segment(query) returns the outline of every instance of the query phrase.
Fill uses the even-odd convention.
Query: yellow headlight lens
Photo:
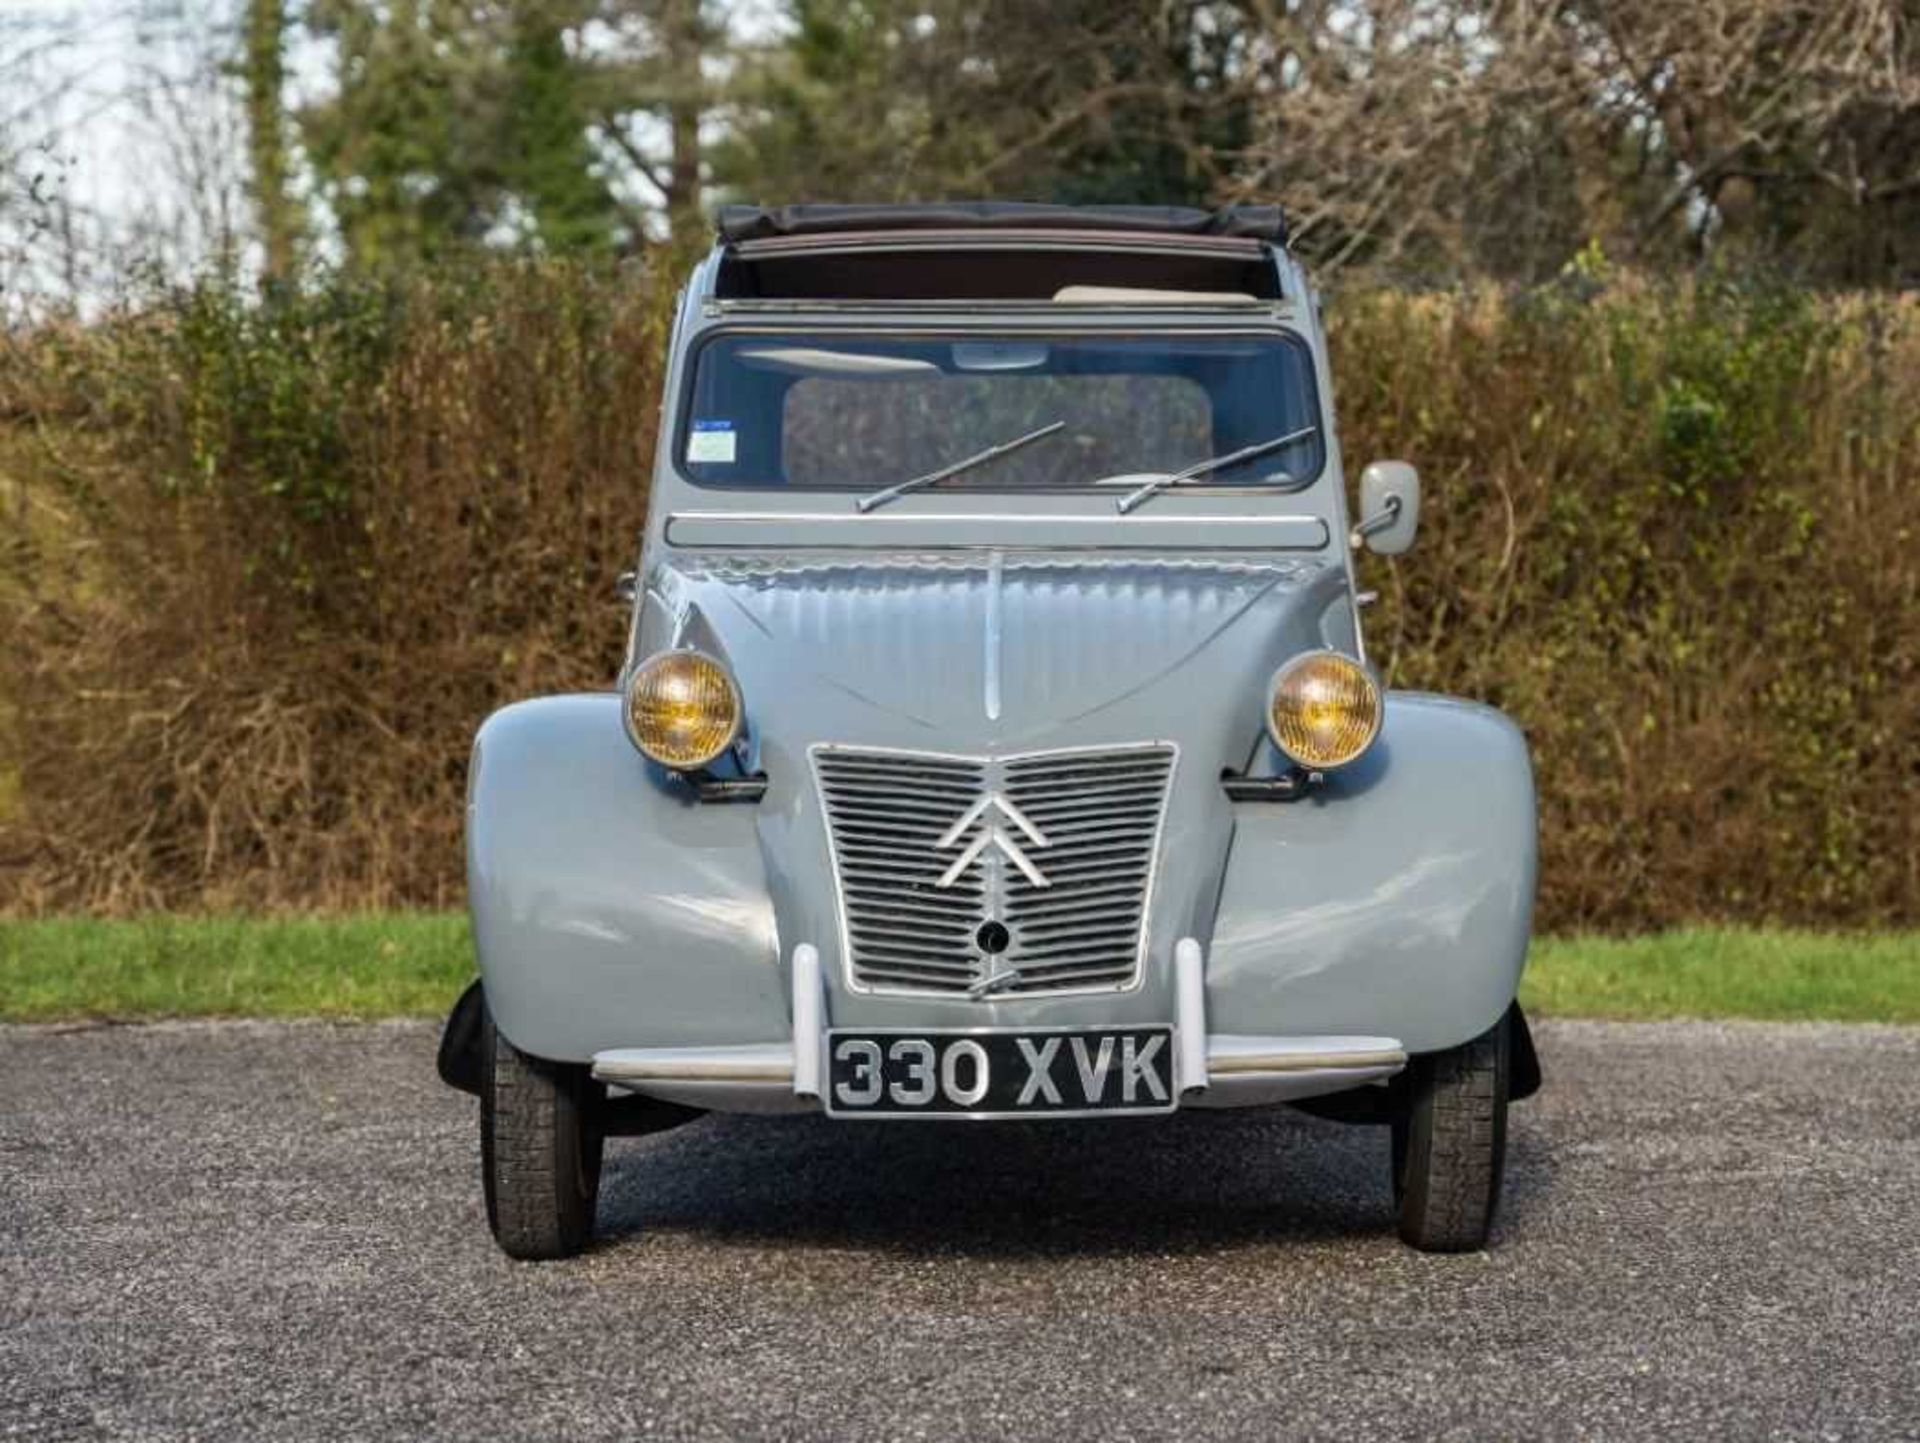
[[[636,669],[629,684],[626,699],[626,724],[631,739],[646,756],[673,769],[701,768],[721,755],[737,736],[742,719],[739,692],[728,671],[714,659],[694,651],[674,651],[653,656]]]
[[[1321,651],[1302,655],[1284,665],[1275,676],[1270,692],[1267,723],[1274,742],[1297,764],[1315,770],[1338,768],[1363,754],[1379,732],[1382,713],[1381,693],[1364,665],[1337,652]]]

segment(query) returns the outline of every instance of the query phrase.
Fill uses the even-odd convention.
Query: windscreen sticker
[[[695,419],[687,445],[687,459],[690,463],[733,464],[736,459],[736,434],[731,421]]]

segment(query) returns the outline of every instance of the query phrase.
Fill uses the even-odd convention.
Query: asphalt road
[[[1920,1029],[1568,1023],[1540,1029],[1548,1091],[1516,1113],[1505,1218],[1491,1252],[1435,1259],[1403,1250],[1390,1229],[1384,1135],[1277,1112],[1082,1126],[912,1127],[710,1118],[671,1135],[614,1143],[600,1215],[604,1243],[570,1264],[512,1265],[493,1252],[480,1205],[474,1104],[434,1081],[430,1028],[243,1025],[0,1031],[0,1436],[269,1438],[964,1437],[1920,1436]]]

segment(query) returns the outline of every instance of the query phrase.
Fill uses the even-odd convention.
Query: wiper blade
[[[866,513],[897,498],[986,464],[1064,429],[1066,421],[1057,420],[1034,431],[988,448],[933,472],[894,485],[860,498],[855,504],[859,512]]]
[[[1126,514],[1158,492],[1188,480],[1220,470],[1282,448],[1317,434],[1319,427],[1310,425],[1293,432],[1240,448],[1230,453],[1197,463],[1178,472],[1155,477],[1118,501],[1117,508],[1121,514]]]

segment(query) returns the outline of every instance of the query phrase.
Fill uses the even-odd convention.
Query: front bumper
[[[1327,1094],[1385,1080],[1404,1068],[1408,1055],[1398,1039],[1368,1036],[1252,1036],[1208,1032],[1205,1013],[1204,956],[1198,942],[1188,937],[1175,948],[1175,1091],[1181,1107],[1225,1108],[1262,1105]],[[592,1056],[593,1076],[612,1087],[678,1104],[716,1111],[752,1113],[799,1113],[821,1111],[828,1002],[817,950],[805,944],[795,949],[791,965],[793,1036],[781,1043],[604,1049]]]

